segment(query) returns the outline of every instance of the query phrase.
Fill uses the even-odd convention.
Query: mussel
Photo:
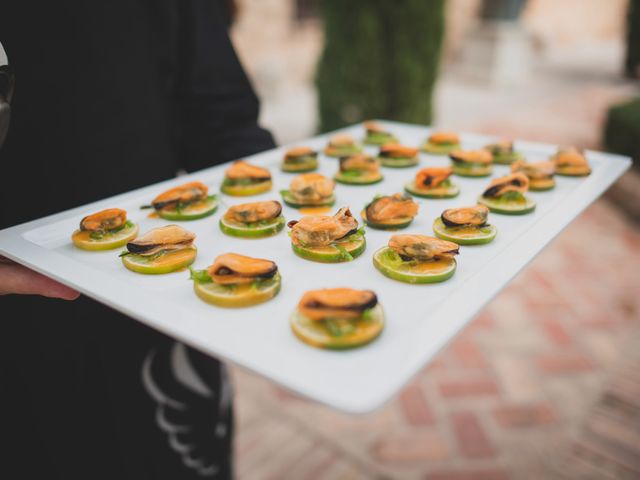
[[[459,245],[455,243],[424,235],[410,234],[399,234],[392,236],[388,243],[388,247],[398,253],[403,260],[410,260],[425,261],[452,258],[459,253]]]
[[[483,196],[490,198],[498,197],[508,192],[519,192],[523,193],[528,190],[529,180],[525,174],[519,172],[498,178],[492,181],[487,189],[484,191]]]
[[[273,219],[279,216],[282,211],[282,205],[277,201],[262,201],[260,202],[256,202],[234,205],[228,209],[224,216],[226,219],[243,223],[250,223]]]
[[[298,305],[299,312],[311,320],[321,320],[330,318],[335,319],[356,319],[362,316],[363,312],[376,306],[378,302],[376,294],[372,291],[368,290],[357,290],[349,288],[333,288],[329,289],[314,290],[306,292],[302,297]]]
[[[380,147],[380,151],[379,156],[386,158],[411,158],[415,157],[418,153],[418,149],[410,147],[389,143]]]
[[[471,226],[480,227],[487,225],[489,210],[485,205],[476,205],[471,207],[454,208],[445,210],[441,215],[442,222],[449,227]]]
[[[453,171],[452,167],[429,167],[421,169],[417,172],[415,181],[417,188],[434,188],[438,186],[452,175]]]
[[[127,218],[127,214],[125,210],[115,208],[110,209],[106,209],[83,218],[80,223],[80,230],[95,232],[105,232],[117,229],[125,225]]]
[[[277,266],[273,261],[245,256],[233,253],[227,253],[218,256],[212,265],[208,268],[208,272],[214,283],[223,285],[252,283],[257,280],[269,279],[275,276],[278,270]]]
[[[297,200],[311,203],[320,202],[333,195],[334,185],[334,181],[318,173],[300,174],[294,178],[290,185],[290,194]]]
[[[390,220],[402,218],[412,218],[417,215],[419,206],[410,196],[403,194],[397,193],[393,195],[382,196],[373,200],[367,207],[365,211],[366,218],[370,221],[383,223]]]
[[[545,179],[553,177],[556,169],[556,164],[552,161],[545,161],[530,163],[520,160],[512,164],[512,173],[520,172],[525,174],[530,179]]]
[[[379,171],[380,161],[374,157],[364,154],[350,155],[352,156],[342,157],[339,159],[340,165],[340,171],[353,171],[370,172],[374,173]]]
[[[489,151],[494,155],[500,155],[509,154],[514,152],[513,142],[510,140],[501,140],[501,141],[491,144],[486,145],[484,148]]]
[[[355,145],[355,140],[350,135],[344,134],[337,134],[331,138],[329,142],[329,146],[338,148],[349,147]]]
[[[588,167],[588,162],[586,158],[581,150],[575,147],[563,147],[558,149],[558,151],[553,158],[553,160],[555,163],[556,167]]]
[[[368,133],[372,134],[377,133],[388,133],[381,125],[376,122],[372,121],[368,121],[364,123],[364,127]]]
[[[292,220],[287,224],[291,229],[291,240],[296,245],[304,247],[316,247],[327,246],[336,241],[357,232],[358,228],[358,222],[353,216],[348,207],[343,207],[333,216],[328,216],[316,215],[304,217],[298,221]]]
[[[127,249],[130,253],[148,256],[164,251],[177,250],[191,246],[196,237],[193,233],[188,231],[177,225],[169,225],[157,228],[150,231],[127,244]]]
[[[456,144],[460,142],[459,137],[456,133],[443,131],[444,132],[436,132],[430,135],[428,140],[432,143],[437,144]]]
[[[258,181],[263,180],[271,180],[271,174],[267,169],[250,164],[242,160],[239,160],[234,162],[225,172],[226,177],[231,180],[249,179]]]
[[[187,204],[202,200],[206,198],[208,194],[208,187],[204,184],[200,182],[191,182],[175,187],[159,195],[151,202],[154,209],[159,210],[168,207],[174,207],[179,204]]]
[[[286,152],[285,157],[285,161],[293,161],[293,160],[305,157],[317,157],[317,152],[312,149],[308,147],[296,147],[291,149]]]
[[[492,163],[493,159],[493,155],[490,151],[486,150],[455,150],[449,154],[452,161],[463,164],[478,164],[487,165]]]

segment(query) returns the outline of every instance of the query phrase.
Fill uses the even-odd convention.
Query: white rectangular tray
[[[206,268],[219,253],[232,252],[276,260],[284,279],[281,293],[269,303],[245,309],[227,310],[205,304],[194,295],[187,271],[161,276],[145,276],[126,271],[118,257],[119,250],[107,252],[85,252],[72,247],[70,235],[84,215],[109,207],[125,208],[143,232],[170,222],[146,217],[149,212],[138,209],[163,190],[192,179],[206,182],[213,191],[218,191],[226,164],[211,168],[0,231],[0,253],[72,287],[97,300],[213,356],[236,363],[270,379],[295,392],[345,412],[364,413],[381,406],[441,349],[484,305],[553,238],[604,191],[631,165],[628,158],[590,151],[586,153],[594,171],[588,178],[558,177],[556,190],[529,194],[539,203],[535,213],[522,216],[490,215],[490,222],[500,229],[494,242],[485,246],[462,247],[455,277],[441,284],[417,286],[396,282],[381,275],[371,264],[372,252],[385,245],[392,233],[367,229],[367,251],[353,262],[342,264],[318,264],[294,256],[286,231],[272,238],[255,240],[229,238],[220,232],[216,223],[228,205],[256,200],[279,199],[279,190],[286,188],[294,175],[281,172],[278,167],[286,146],[249,157],[250,162],[270,168],[275,183],[272,192],[247,199],[222,196],[223,203],[214,216],[181,225],[197,234],[198,257],[193,267]],[[338,352],[315,349],[300,342],[289,330],[288,317],[305,290],[341,286],[373,289],[386,311],[387,323],[383,334],[373,343],[357,350]],[[419,167],[404,169],[382,169],[386,180],[374,186],[337,186],[335,210],[348,204],[358,218],[362,206],[376,194],[399,192]],[[420,214],[406,232],[432,234],[431,223],[445,208],[472,205],[490,179],[453,178],[461,188],[460,197],[448,200],[420,200]],[[389,122],[380,122],[394,132],[403,144],[418,146],[426,139],[429,128]],[[520,141],[515,146],[531,161],[544,160],[556,150],[556,146]],[[462,138],[463,148],[478,148],[495,139],[466,133]],[[320,172],[331,177],[337,169],[338,160],[320,156]],[[421,154],[420,167],[448,165],[448,158]],[[322,135],[300,143],[321,150],[329,137]],[[342,130],[361,139],[364,132],[360,124]],[[284,207],[287,220],[301,217],[297,210]],[[507,174],[510,168],[496,164],[493,177]]]

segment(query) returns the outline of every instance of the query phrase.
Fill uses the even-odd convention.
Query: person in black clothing
[[[4,100],[10,99],[11,119],[4,144],[0,149],[0,229],[173,177],[178,169],[192,171],[275,147],[271,135],[257,125],[258,101],[228,39],[228,4],[222,0],[134,0],[39,2],[11,0],[0,3],[0,42],[5,49],[15,83],[10,96],[5,85]],[[152,479],[231,478],[231,393],[222,364],[83,296],[72,302],[31,295],[1,295],[0,300],[0,376],[1,479]],[[73,300],[78,293],[5,260],[0,265],[0,293],[31,293]]]

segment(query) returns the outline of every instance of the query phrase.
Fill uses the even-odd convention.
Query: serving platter
[[[518,216],[490,214],[489,221],[498,227],[498,235],[491,244],[461,247],[456,275],[441,284],[409,285],[384,277],[372,266],[372,253],[386,244],[393,232],[366,229],[367,248],[363,255],[345,264],[321,264],[302,259],[293,254],[286,230],[266,239],[244,239],[223,235],[217,223],[228,206],[255,200],[281,199],[279,191],[287,188],[295,174],[282,172],[279,166],[284,153],[292,144],[245,158],[252,163],[271,169],[274,187],[270,192],[251,197],[231,197],[220,194],[221,204],[214,216],[179,224],[197,235],[198,256],[193,268],[206,268],[219,253],[234,252],[276,261],[283,278],[281,294],[265,304],[242,309],[223,309],[204,303],[194,293],[188,270],[157,276],[138,275],[124,268],[118,256],[120,250],[101,252],[82,251],[73,246],[69,237],[83,216],[105,208],[117,207],[127,210],[130,219],[140,225],[140,233],[172,222],[152,217],[139,207],[170,187],[195,179],[206,183],[212,192],[219,192],[226,165],[220,165],[0,231],[0,254],[53,278],[129,316],[213,356],[243,366],[299,394],[348,413],[367,413],[387,401],[473,318],[475,314],[583,210],[600,195],[632,164],[626,157],[591,151],[585,152],[593,170],[589,177],[556,177],[557,187],[552,191],[527,193],[538,203],[534,213]],[[325,351],[308,346],[292,335],[288,318],[307,289],[349,287],[375,290],[386,314],[386,326],[380,338],[365,347],[347,351]],[[357,219],[363,206],[377,194],[399,193],[420,167],[449,165],[448,157],[421,153],[419,166],[408,168],[382,168],[384,181],[367,187],[337,184],[334,210],[349,205]],[[405,232],[433,235],[432,222],[446,208],[473,205],[491,179],[509,173],[509,166],[495,165],[492,177],[479,178],[451,177],[461,188],[459,197],[451,199],[415,199],[420,205],[419,215]],[[423,126],[379,121],[406,145],[420,146],[432,130]],[[558,146],[517,140],[514,146],[530,161],[546,160]],[[498,139],[474,134],[461,134],[463,149],[479,148]],[[319,154],[319,172],[331,177],[338,170],[338,160]],[[334,132],[297,143],[320,151]],[[360,124],[340,130],[362,141],[365,128]],[[288,221],[303,216],[298,210],[285,206],[283,212]],[[377,147],[364,147],[368,153],[377,154]]]

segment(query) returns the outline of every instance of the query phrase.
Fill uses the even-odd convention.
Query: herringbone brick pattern
[[[640,351],[640,233],[617,210],[600,200],[583,214],[474,319],[458,337],[420,372],[392,402],[371,415],[359,417],[346,416],[299,398],[242,370],[235,369],[237,418],[236,465],[239,480],[374,479],[459,480],[640,479],[640,438],[640,358],[634,352]],[[436,111],[440,127],[587,148],[600,148],[601,133],[608,106],[637,93],[637,87],[618,81],[615,60],[602,55],[592,59],[593,70],[586,71],[555,65],[534,73],[529,82],[506,90],[470,84],[445,71],[438,86]],[[281,139],[296,140],[312,133],[300,128],[313,124],[313,87],[307,84],[308,96],[288,87],[284,96],[264,98],[264,120]],[[302,48],[305,63],[315,57]]]
[[[390,403],[379,411],[364,417],[349,417],[299,398],[245,372],[235,369],[238,417],[237,462],[239,479],[361,479],[382,478],[447,480],[571,478],[640,478],[640,357],[637,353],[640,339],[640,232],[605,201],[599,201],[585,212],[528,267],[496,299]],[[624,375],[613,375],[625,361]]]

